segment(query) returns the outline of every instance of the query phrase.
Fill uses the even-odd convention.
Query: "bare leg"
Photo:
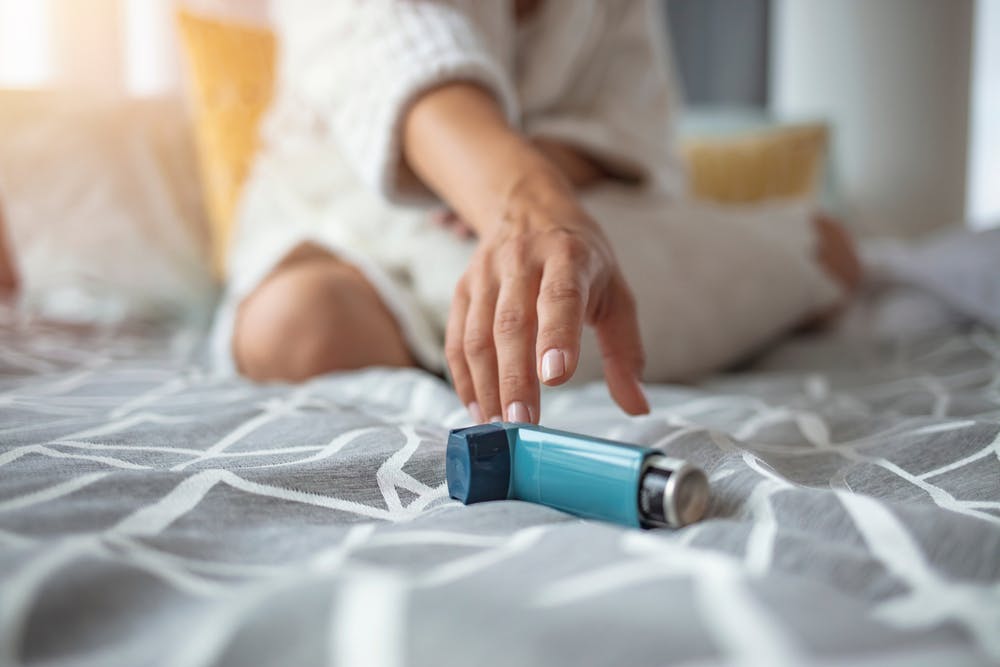
[[[232,344],[237,366],[242,374],[256,381],[301,381],[313,376],[339,370],[350,370],[370,366],[411,366],[415,364],[396,321],[372,286],[355,267],[310,244],[303,244],[296,248],[239,307]]]
[[[14,292],[18,286],[17,276],[14,267],[13,256],[10,248],[3,215],[2,203],[0,203],[0,294],[7,292]]]

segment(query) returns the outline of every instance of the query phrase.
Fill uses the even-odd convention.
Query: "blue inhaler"
[[[526,424],[512,423],[491,423],[454,430],[450,433],[446,454],[446,475],[450,496],[466,504],[495,500],[514,499],[541,504],[586,518],[603,520],[635,527],[679,527],[698,521],[704,514],[709,502],[709,485],[705,472],[681,460],[668,457],[658,450]]]

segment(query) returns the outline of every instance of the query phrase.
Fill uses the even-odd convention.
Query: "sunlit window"
[[[0,85],[8,87],[39,87],[52,77],[52,58],[50,24],[50,0],[0,0]]]
[[[175,84],[177,67],[171,8],[171,3],[166,0],[126,0],[124,16],[125,26],[124,34],[125,80],[127,92],[136,95],[156,95],[168,90]]]
[[[171,0],[0,0],[0,87],[31,88],[55,85],[91,89],[107,94],[155,95],[171,91],[175,86],[178,67],[174,38]]]

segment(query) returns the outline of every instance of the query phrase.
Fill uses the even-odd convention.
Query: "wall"
[[[1000,0],[977,0],[976,10],[972,73],[973,83],[972,107],[970,117],[970,148],[968,176],[969,185],[967,194],[968,216],[974,227],[1000,226]]]
[[[770,0],[669,0],[666,4],[671,40],[688,103],[693,106],[716,105],[763,108],[767,102],[768,13]]]
[[[826,118],[834,124],[834,178],[842,198],[843,212],[860,231],[873,234],[894,233],[912,235],[965,218],[969,99],[969,75],[974,0],[775,0],[772,8],[771,109],[784,116]]]

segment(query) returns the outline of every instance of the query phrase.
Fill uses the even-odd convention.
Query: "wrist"
[[[559,227],[568,227],[586,218],[579,206],[573,186],[562,172],[540,153],[519,161],[516,167],[507,172],[503,185],[497,188],[498,196],[492,209],[484,221],[483,229],[478,230],[481,236],[488,235],[502,228],[518,227],[523,229]]]
[[[584,190],[597,184],[606,178],[607,174],[598,162],[579,149],[561,141],[549,139],[542,137],[533,137],[532,143],[566,178],[576,191]]]

